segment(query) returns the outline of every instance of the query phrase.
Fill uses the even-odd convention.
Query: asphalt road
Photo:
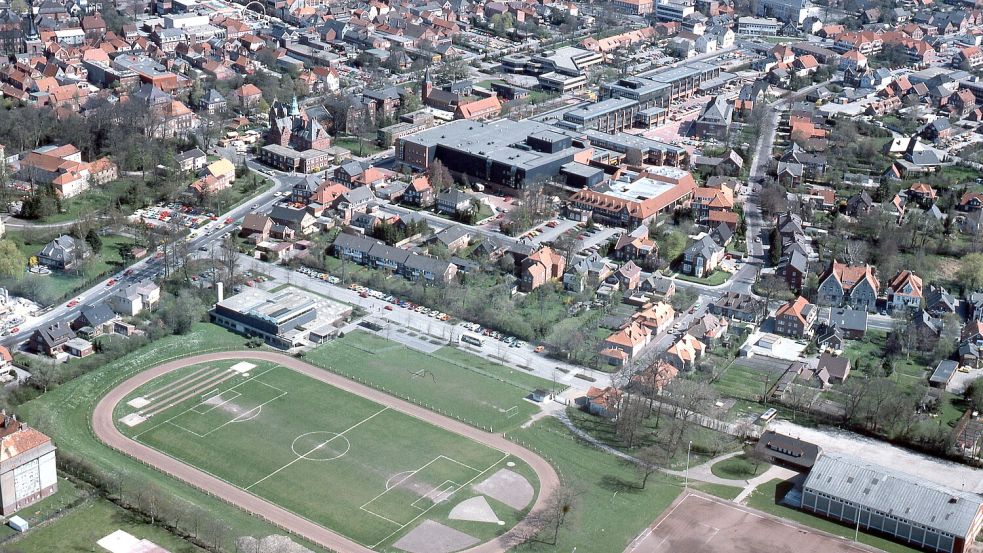
[[[66,302],[50,308],[29,324],[21,325],[18,334],[5,336],[0,340],[0,344],[9,347],[14,347],[28,340],[35,329],[57,321],[74,320],[84,307],[102,301],[118,291],[132,284],[148,278],[156,278],[164,274],[164,264],[151,253],[128,268],[131,272],[128,276],[121,272],[113,277],[118,281],[112,285],[108,285],[109,279],[100,282],[76,296],[78,304],[70,308]],[[248,200],[217,218],[218,220],[192,234],[189,244],[192,251],[218,243],[236,225],[223,225],[227,217],[237,221],[253,210],[253,205],[258,205],[260,209],[267,209],[280,198],[274,196],[275,192],[289,189],[297,179],[285,173],[275,171],[273,176],[259,170],[263,167],[249,160],[248,165],[251,170],[258,172],[274,181],[274,186],[266,192]]]
[[[544,511],[552,494],[559,486],[559,476],[546,460],[500,435],[486,432],[368,387],[286,355],[267,351],[243,351],[206,354],[172,361],[142,372],[123,382],[100,400],[92,415],[92,430],[102,442],[163,472],[321,546],[342,553],[372,553],[369,549],[266,500],[127,437],[116,428],[113,413],[118,403],[143,384],[163,375],[191,365],[229,359],[264,360],[273,362],[335,387],[367,399],[521,459],[530,465],[539,480],[539,492],[531,513]],[[528,516],[511,530],[493,540],[468,549],[466,553],[501,553],[515,545],[515,539],[530,528],[535,516]]]

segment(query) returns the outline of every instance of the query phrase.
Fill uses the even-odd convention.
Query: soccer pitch
[[[443,520],[450,505],[475,494],[470,489],[504,467],[530,475],[527,464],[498,450],[270,362],[228,360],[182,368],[143,385],[117,405],[115,417],[123,434],[370,548],[384,548],[426,519],[440,518],[442,524],[453,526],[455,521]],[[520,512],[495,502],[496,511],[506,522],[520,519]],[[495,534],[508,530],[505,525],[496,528]]]

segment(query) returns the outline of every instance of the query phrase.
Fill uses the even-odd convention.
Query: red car
[[[384,309],[389,311],[393,311],[393,309],[392,305],[388,304],[384,306]]]
[[[73,299],[67,305],[68,308],[72,308],[78,305],[79,302],[78,301]]]
[[[10,330],[10,334],[15,334],[19,332],[19,327],[14,327]]]
[[[233,223],[233,219],[230,217],[228,218],[226,218],[224,223],[227,225],[229,225]]]
[[[107,282],[106,286],[109,287],[111,287],[115,285],[117,282],[117,280],[115,279],[111,279]]]

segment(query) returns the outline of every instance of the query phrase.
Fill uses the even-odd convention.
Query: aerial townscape
[[[6,553],[983,553],[983,0],[0,0],[0,552]]]

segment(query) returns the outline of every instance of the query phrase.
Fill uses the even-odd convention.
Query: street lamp
[[[690,462],[690,457],[691,451],[692,441],[688,441],[687,454],[686,468],[685,472],[684,489],[688,487],[688,474]]]

